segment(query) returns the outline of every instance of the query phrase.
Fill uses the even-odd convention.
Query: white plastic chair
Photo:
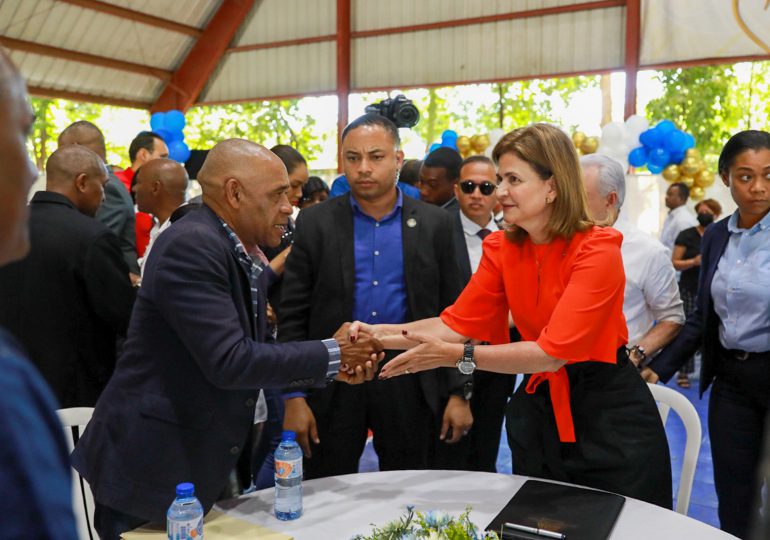
[[[647,383],[654,398],[658,403],[658,409],[664,426],[671,408],[673,408],[683,421],[686,432],[686,440],[677,499],[676,512],[687,515],[697,462],[702,440],[702,432],[700,419],[694,406],[685,396],[674,390],[665,386]]]
[[[76,518],[78,533],[81,540],[93,540],[97,537],[92,528],[94,509],[94,502],[91,490],[87,483],[73,468],[72,470],[73,510]],[[59,409],[57,413],[64,429],[66,441],[70,454],[74,447],[75,439],[73,428],[77,428],[78,436],[82,434],[86,426],[91,419],[94,409],[87,407],[76,407],[78,408]]]

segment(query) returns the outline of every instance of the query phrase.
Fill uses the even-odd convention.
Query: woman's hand
[[[463,354],[463,343],[449,343],[432,336],[403,331],[402,335],[406,339],[419,344],[388,362],[380,371],[379,378],[384,379],[396,376],[415,373],[439,367],[454,367]]]

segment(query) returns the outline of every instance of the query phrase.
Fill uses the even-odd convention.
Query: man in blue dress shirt
[[[4,516],[0,538],[43,538],[78,539],[72,509],[70,472],[62,429],[55,414],[56,402],[41,377],[24,356],[11,336],[0,328],[0,424],[0,498],[3,502]],[[34,119],[23,81],[4,52],[0,50],[0,194],[0,266],[21,259],[29,252],[27,195],[37,176],[37,171],[29,159],[25,143]]]
[[[372,323],[399,323],[438,315],[442,309],[454,301],[462,286],[454,250],[451,215],[437,207],[404,196],[395,184],[403,159],[397,130],[390,120],[376,115],[364,115],[347,126],[342,135],[342,157],[344,171],[352,192],[303,210],[297,221],[295,243],[286,264],[282,305],[279,315],[279,339],[287,341],[313,339],[345,321],[356,319]],[[322,390],[286,393],[285,429],[295,430],[305,452],[305,478],[354,473],[371,429],[381,470],[430,468],[438,445],[458,441],[470,427],[472,419],[467,400],[470,378],[453,369],[428,371],[412,376],[367,382],[354,389],[335,383]]]

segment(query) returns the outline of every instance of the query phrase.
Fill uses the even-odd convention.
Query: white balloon
[[[603,144],[607,144],[614,145],[622,141],[625,133],[625,126],[619,122],[610,122],[603,127],[601,140]]]
[[[640,133],[645,131],[649,128],[649,124],[646,118],[640,115],[631,115],[625,122],[626,128],[632,132],[636,133]]]
[[[501,138],[505,135],[505,131],[499,128],[495,128],[488,133],[489,140],[490,142],[489,146],[485,149],[484,154],[491,159],[494,148]]]

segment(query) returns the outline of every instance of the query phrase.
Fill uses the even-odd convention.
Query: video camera
[[[365,112],[381,115],[391,120],[398,128],[405,127],[411,128],[419,122],[420,116],[419,112],[414,103],[403,95],[399,94],[394,98],[389,98],[377,103],[366,106]]]

